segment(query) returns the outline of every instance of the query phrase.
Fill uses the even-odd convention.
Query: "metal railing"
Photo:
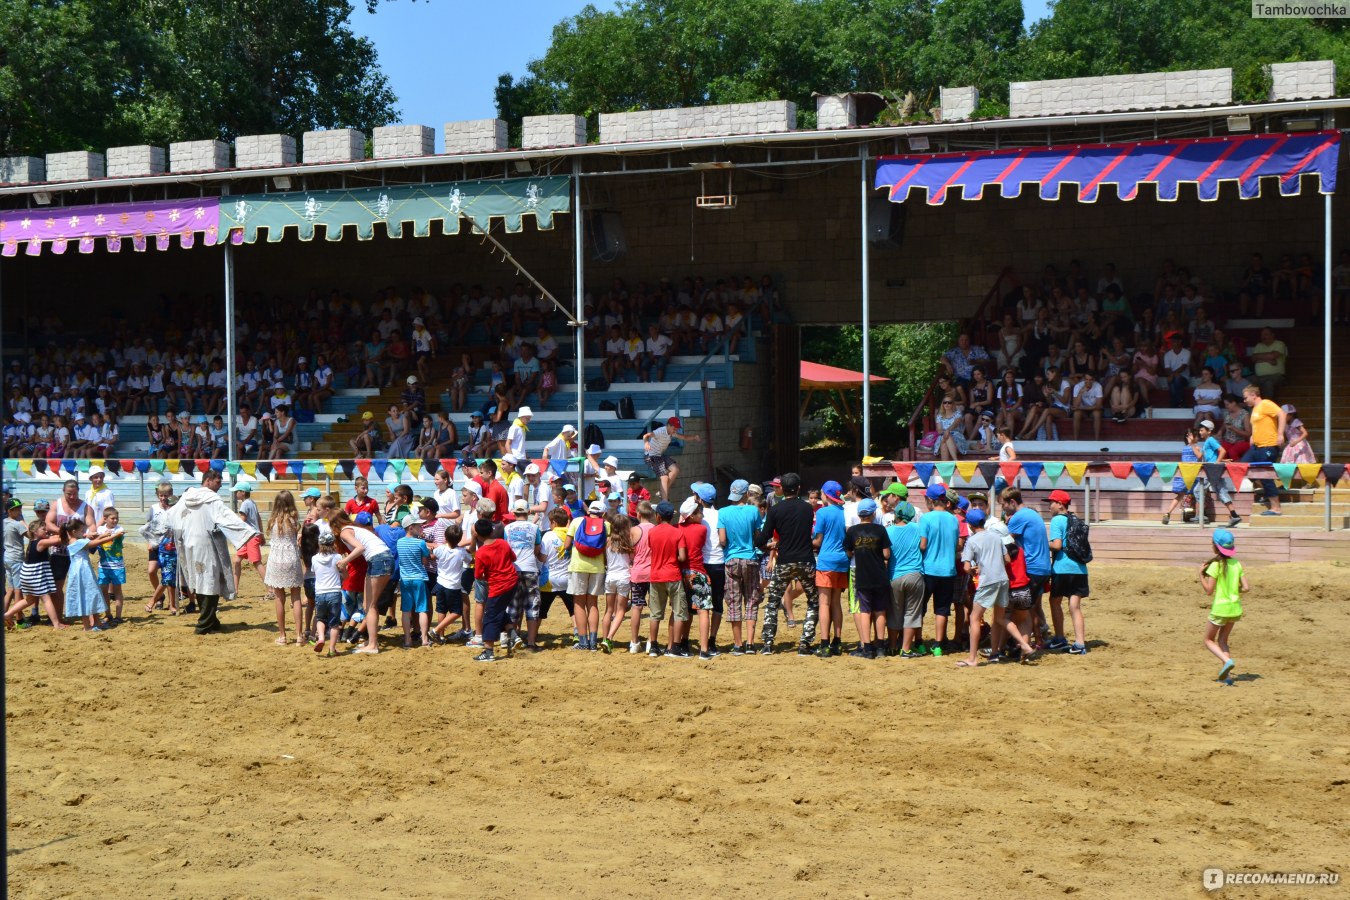
[[[702,359],[696,363],[690,373],[653,408],[653,414],[657,414],[671,403],[675,404],[672,408],[678,410],[678,400],[680,393],[696,375],[700,376],[700,382],[706,381],[702,376],[710,359],[720,351],[722,352],[724,366],[730,366],[730,342],[732,337],[745,330],[749,317],[745,317],[731,330],[724,333]],[[645,433],[646,423],[642,424],[643,431],[639,432],[638,437]],[[708,411],[705,406],[704,416]]]

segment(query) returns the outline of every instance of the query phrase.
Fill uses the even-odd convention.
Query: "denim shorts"
[[[395,555],[391,552],[386,552],[373,557],[367,557],[367,578],[372,578],[388,576],[392,574],[395,566]]]
[[[321,622],[330,628],[339,628],[343,621],[342,591],[324,593],[316,596],[314,618],[316,622]]]

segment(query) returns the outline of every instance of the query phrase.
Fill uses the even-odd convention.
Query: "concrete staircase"
[[[1290,352],[1287,378],[1275,400],[1280,403],[1291,403],[1297,408],[1298,416],[1309,430],[1310,438],[1318,459],[1322,462],[1324,436],[1327,425],[1323,414],[1324,366],[1323,345],[1324,331],[1319,325],[1290,329],[1281,334]],[[1333,387],[1332,462],[1350,461],[1350,415],[1345,413],[1345,397],[1339,396],[1350,384],[1350,327],[1336,326],[1333,333],[1332,364]]]

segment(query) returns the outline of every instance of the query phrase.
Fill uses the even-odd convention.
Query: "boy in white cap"
[[[523,622],[533,623],[532,633],[537,635],[537,623],[541,616],[541,597],[539,587],[540,563],[544,557],[541,547],[542,534],[537,526],[530,520],[528,503],[521,497],[512,501],[511,512],[514,519],[503,526],[503,538],[511,546],[519,572],[520,582],[513,600],[508,604],[507,619],[508,634],[503,643],[510,639],[512,648],[520,646],[525,641],[518,635]],[[530,650],[540,650],[532,635]]]
[[[428,583],[426,563],[431,559],[429,548],[423,539],[422,522],[418,516],[410,513],[400,521],[405,534],[397,539],[396,546],[404,635],[403,648],[412,649],[412,617],[416,614],[422,648],[430,648]]]
[[[527,458],[526,447],[526,437],[533,414],[531,408],[523,405],[519,410],[516,418],[508,430],[502,452],[512,454],[518,458]]]
[[[254,484],[250,481],[237,481],[234,488],[234,498],[236,502],[238,516],[254,530],[255,534],[237,549],[233,564],[234,585],[239,585],[242,572],[242,564],[246,560],[250,563],[265,587],[265,566],[262,560],[261,549],[264,542],[264,533],[258,508],[251,496]]]
[[[92,508],[95,522],[100,524],[103,520],[105,511],[115,506],[113,492],[105,484],[105,470],[99,466],[92,466],[87,473],[89,478],[90,486],[84,497],[84,501]]]
[[[544,450],[544,458],[548,460],[569,460],[576,455],[579,446],[577,440],[577,428],[571,424],[566,424],[555,438],[546,444]]]

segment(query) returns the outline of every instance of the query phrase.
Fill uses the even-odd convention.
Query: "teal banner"
[[[342,240],[344,227],[354,226],[359,240],[372,240],[376,223],[383,223],[390,237],[402,237],[405,224],[411,223],[414,237],[430,236],[432,222],[440,220],[445,233],[458,234],[462,217],[468,219],[475,232],[488,231],[494,218],[503,220],[507,232],[519,232],[525,216],[533,216],[540,230],[552,229],[554,214],[570,212],[571,182],[566,176],[559,176],[333,190],[235,195],[220,198],[220,231],[229,233],[234,243],[255,243],[264,230],[268,242],[282,242],[291,228],[302,241],[314,239],[316,226],[323,226],[328,241]]]

